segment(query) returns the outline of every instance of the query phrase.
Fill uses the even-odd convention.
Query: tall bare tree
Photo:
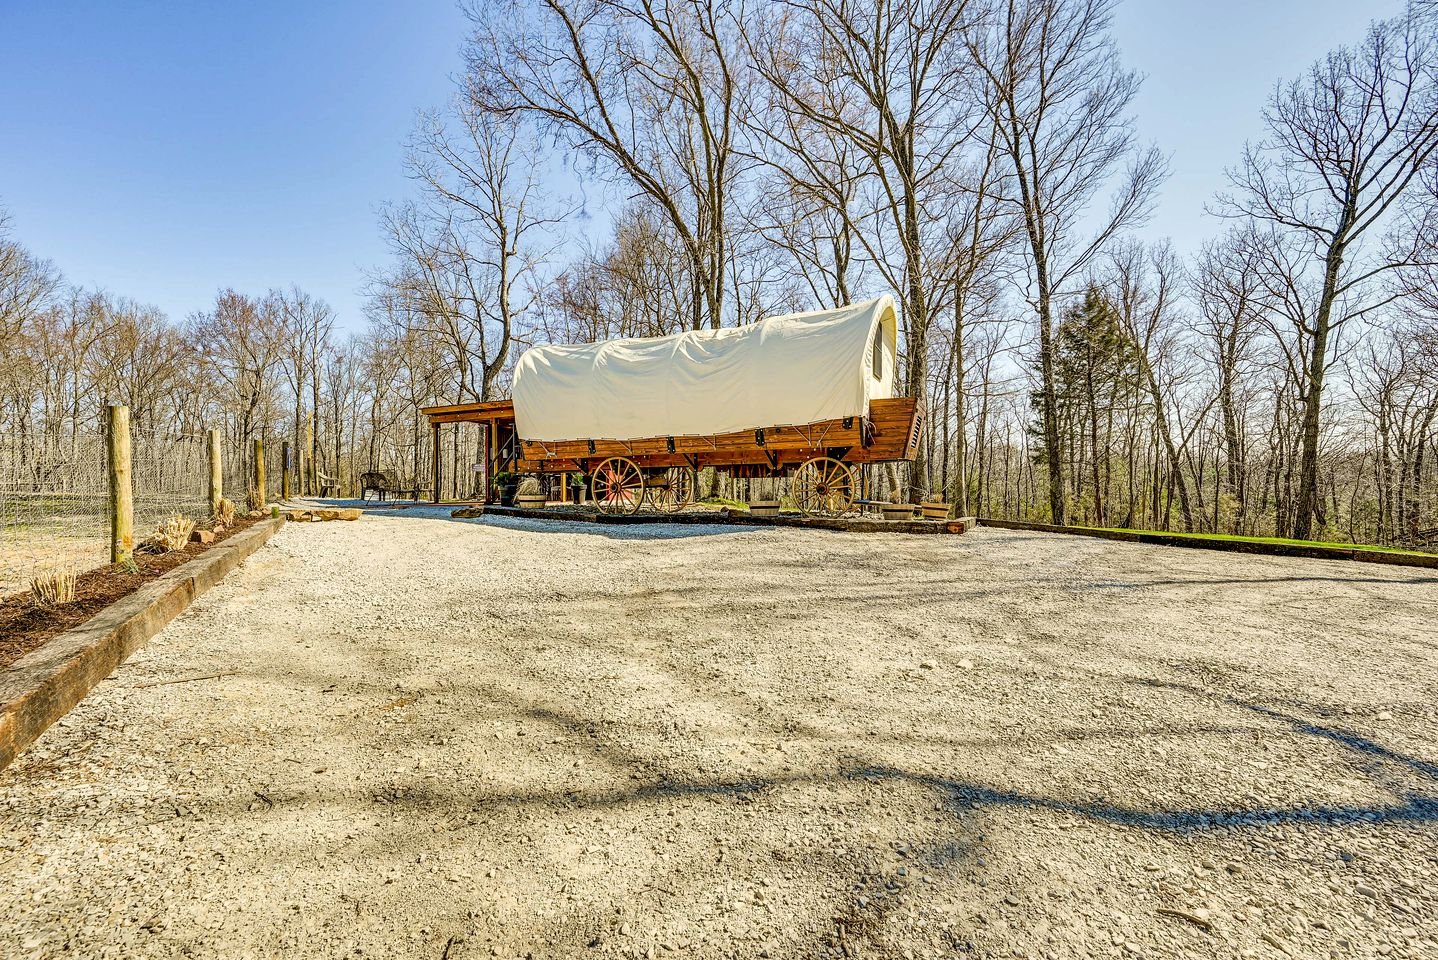
[[[1139,88],[1138,75],[1122,69],[1109,29],[1113,0],[995,0],[988,29],[976,32],[969,50],[984,80],[980,94],[992,117],[997,143],[1008,166],[1006,202],[1013,206],[1023,222],[1028,283],[1025,295],[1035,312],[1038,327],[1041,416],[1052,522],[1066,522],[1064,468],[1055,380],[1054,334],[1057,320],[1056,304],[1113,238],[1147,218],[1152,196],[1165,174],[1165,162],[1156,149],[1138,150],[1129,110]],[[1090,207],[1105,187],[1116,181],[1106,214],[1091,216]]]
[[[1193,276],[1194,292],[1200,315],[1200,335],[1208,349],[1217,382],[1216,391],[1221,420],[1226,466],[1226,485],[1234,503],[1233,532],[1242,534],[1247,514],[1247,438],[1242,394],[1244,378],[1256,360],[1257,342],[1263,331],[1266,306],[1262,276],[1262,237],[1250,229],[1239,229],[1205,245]]]
[[[735,139],[747,100],[746,73],[735,38],[737,14],[732,4],[709,0],[543,0],[536,4],[491,0],[468,8],[475,29],[466,48],[466,90],[474,112],[531,119],[645,197],[665,218],[677,237],[692,275],[691,326],[718,328],[723,323],[733,184],[739,175]]]
[[[18,337],[22,326],[28,320],[32,320],[49,305],[60,289],[62,281],[59,271],[49,262],[35,257],[27,249],[11,239],[10,216],[4,209],[0,207],[0,345],[11,343]]]
[[[850,219],[841,241],[862,243],[873,266],[902,298],[904,334],[904,385],[909,396],[924,396],[928,386],[928,340],[935,294],[933,266],[946,224],[943,212],[955,191],[973,128],[982,118],[970,99],[954,95],[966,87],[965,32],[971,28],[976,4],[963,0],[792,0],[780,6],[769,31],[751,42],[758,51],[757,66],[787,118],[772,133],[795,159],[791,184],[821,201],[826,212]],[[923,446],[914,466],[911,497],[928,493]],[[850,200],[859,177],[867,195],[859,205]],[[870,217],[855,216],[856,205],[875,211]],[[850,153],[856,167],[847,171],[842,166]],[[836,267],[847,251],[836,249]],[[812,154],[814,142],[826,149]]]
[[[1404,197],[1434,161],[1438,145],[1438,44],[1431,24],[1416,16],[1375,23],[1360,44],[1335,50],[1298,79],[1275,90],[1263,114],[1267,139],[1246,148],[1241,164],[1229,174],[1233,190],[1219,199],[1220,212],[1266,225],[1292,237],[1303,253],[1293,264],[1297,275],[1281,281],[1301,307],[1290,314],[1305,364],[1298,372],[1303,410],[1301,458],[1293,536],[1307,539],[1321,510],[1319,479],[1320,431],[1326,381],[1342,327],[1388,303],[1394,296],[1374,281],[1383,274],[1409,265],[1423,255],[1421,237],[1409,236],[1387,245],[1365,242],[1382,233]]]

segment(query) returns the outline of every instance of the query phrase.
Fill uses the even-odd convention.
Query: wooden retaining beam
[[[121,598],[81,625],[50,640],[0,672],[0,771],[146,642],[189,606],[193,599],[220,580],[267,541],[284,524],[282,519],[266,519]]]
[[[1391,551],[1299,544],[1265,543],[1245,540],[1189,536],[1175,533],[1072,527],[979,517],[979,525],[1001,529],[1074,535],[1117,541],[1295,558],[1341,560],[1438,569],[1438,555],[1417,554]]]

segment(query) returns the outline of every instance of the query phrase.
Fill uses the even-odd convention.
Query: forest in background
[[[529,345],[716,328],[892,292],[901,305],[902,381],[930,410],[920,456],[904,478],[914,497],[946,497],[960,513],[1049,522],[1415,545],[1433,540],[1438,511],[1438,8],[1420,1],[1254,99],[1266,133],[1232,160],[1227,191],[1208,200],[1215,234],[1194,257],[1137,238],[1164,183],[1166,162],[1130,110],[1141,79],[1125,68],[1109,32],[1109,0],[802,0],[759,6],[709,0],[494,0],[472,4],[454,102],[421,120],[405,150],[416,194],[386,205],[379,220],[394,255],[370,277],[368,317],[342,325],[321,298],[298,288],[220,292],[208,306],[180,319],[115,293],[72,285],[0,212],[0,446],[7,456],[44,464],[98,431],[106,404],[126,403],[138,430],[192,433],[219,426],[237,450],[256,438],[292,441],[303,473],[336,475],[350,494],[359,473],[374,468],[425,481],[431,440],[419,406],[503,397],[515,359]],[[613,195],[612,230],[600,243],[582,233],[582,204],[552,188],[558,168]],[[454,430],[449,477],[468,477],[468,437]]]

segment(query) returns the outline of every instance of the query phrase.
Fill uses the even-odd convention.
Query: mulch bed
[[[112,564],[96,568],[76,576],[76,599],[69,603],[46,607],[35,607],[28,590],[0,599],[0,668],[8,666],[54,637],[83,623],[108,606],[162,575],[260,521],[242,518],[228,529],[218,533],[212,544],[190,543],[185,549],[165,554],[156,554],[137,551],[135,555],[138,572],[131,574]]]

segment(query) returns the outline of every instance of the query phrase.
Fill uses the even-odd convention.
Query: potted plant
[[[547,499],[539,479],[532,476],[526,476],[518,483],[514,502],[516,506],[528,509],[540,509],[546,505]]]
[[[582,505],[585,501],[585,496],[587,484],[587,478],[582,472],[573,472],[568,475],[568,481],[573,497],[575,503]]]
[[[920,506],[923,519],[930,520],[945,520],[949,517],[950,505],[940,499],[936,501],[927,501],[921,502]]]
[[[507,471],[497,471],[494,475],[492,480],[494,488],[498,491],[498,498],[500,503],[512,503],[516,493],[517,483],[513,474]]]
[[[882,504],[883,519],[890,520],[912,520],[914,513],[914,506],[911,502],[895,502]]]
[[[780,501],[776,500],[751,500],[748,505],[750,515],[756,517],[778,517],[780,510]]]

